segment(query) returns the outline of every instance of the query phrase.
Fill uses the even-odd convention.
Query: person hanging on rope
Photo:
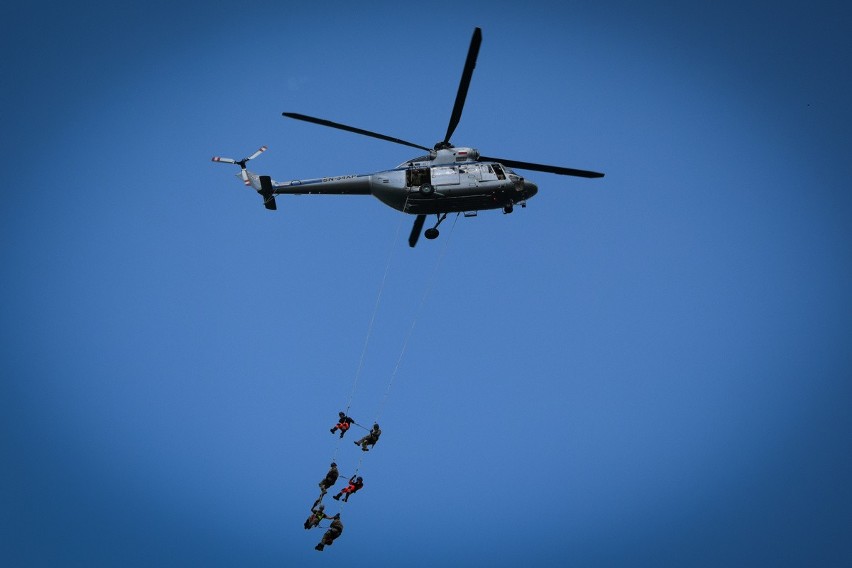
[[[305,530],[318,526],[321,521],[326,518],[330,518],[324,513],[324,505],[315,503],[311,510],[311,514],[305,522],[304,526]]]
[[[333,544],[333,541],[340,536],[343,530],[343,525],[340,519],[340,513],[338,513],[331,518],[332,520],[329,528],[323,536],[319,544],[315,546],[315,550],[322,551],[326,545],[327,546]]]
[[[375,423],[369,433],[361,439],[355,442],[356,445],[360,445],[363,451],[368,451],[367,445],[374,446],[378,440],[381,434],[381,430],[379,429],[379,425]]]
[[[337,494],[333,496],[333,499],[339,500],[343,494],[343,502],[348,502],[348,498],[363,487],[363,481],[362,477],[353,475],[349,480],[349,483],[347,487],[343,489]]]
[[[332,462],[329,470],[325,477],[319,484],[321,491],[320,499],[318,501],[326,494],[327,490],[335,484],[339,476],[336,462]]]
[[[339,412],[339,419],[337,424],[330,430],[333,435],[339,428],[340,432],[340,438],[342,438],[346,432],[350,428],[351,424],[355,422],[352,418],[348,416],[343,412]]]

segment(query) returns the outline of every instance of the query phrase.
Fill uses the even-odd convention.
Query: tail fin
[[[261,188],[258,193],[262,196],[265,208],[269,210],[277,210],[277,205],[275,200],[274,193],[270,176],[259,176]]]

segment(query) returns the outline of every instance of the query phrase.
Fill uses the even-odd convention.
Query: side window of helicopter
[[[506,178],[501,165],[497,164],[493,164],[493,168],[498,180],[505,180]]]
[[[481,174],[480,180],[495,180],[496,176],[492,167],[490,164],[480,164],[479,166]]]

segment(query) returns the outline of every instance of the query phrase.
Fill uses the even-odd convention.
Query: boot
[[[315,550],[321,551],[324,549],[324,545],[322,543],[315,545]]]
[[[330,431],[331,433],[335,433],[336,429],[337,428],[331,428]]]

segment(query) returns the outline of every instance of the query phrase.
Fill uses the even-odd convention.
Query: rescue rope
[[[389,397],[390,391],[397,375],[407,349],[408,344],[416,325],[418,319],[427,299],[431,292],[435,282],[437,274],[447,250],[451,237],[459,216],[457,213],[450,230],[450,234],[444,239],[443,246],[434,266],[419,304],[415,311],[414,316],[403,343],[402,348],[392,373],[383,397],[378,409],[374,422],[378,423],[386,403]]]
[[[344,412],[347,417],[357,389],[358,382],[361,375],[369,343],[373,330],[375,321],[381,302],[390,267],[397,247],[394,245],[398,242],[404,216],[401,215],[394,235],[392,239],[390,248],[387,257],[386,265],[372,313],[370,319],[366,335],[355,374],[352,386]],[[338,452],[340,447],[340,437],[336,444],[333,452],[332,461],[336,461]],[[369,429],[353,421],[352,422],[362,428]],[[407,197],[403,210],[407,207],[408,199]]]
[[[396,232],[391,243],[384,272],[369,323],[367,332],[359,360],[349,398],[344,412],[348,416],[357,386],[362,370],[367,350],[372,333],[376,317],[381,301],[391,263],[397,247],[395,245],[398,240],[402,224],[403,216],[400,216],[400,220],[397,226]],[[407,207],[407,198],[405,204]]]

